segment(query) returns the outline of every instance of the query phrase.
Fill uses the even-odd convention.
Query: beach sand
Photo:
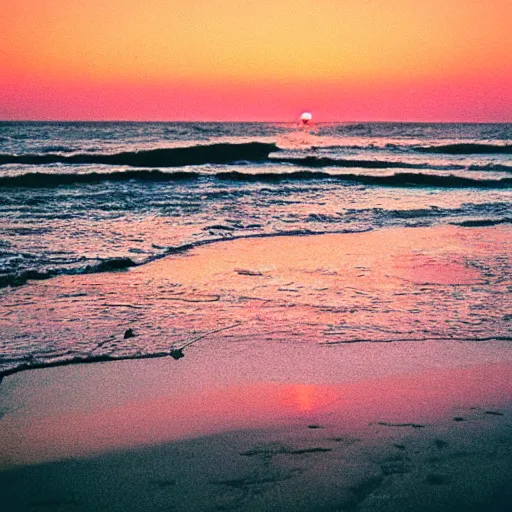
[[[512,510],[512,359],[509,303],[506,299],[510,284],[510,230],[505,227],[478,229],[443,227],[380,230],[372,233],[248,239],[209,245],[124,272],[63,277],[5,292],[0,298],[4,312],[0,327],[7,336],[22,333],[26,339],[56,339],[58,346],[82,343],[83,356],[55,358],[56,367],[25,371],[5,377],[0,386],[0,500],[3,510],[59,511],[78,510],[273,511]],[[178,361],[170,357],[65,365],[91,356],[136,357],[191,343]],[[126,328],[133,328],[134,338],[122,338]]]

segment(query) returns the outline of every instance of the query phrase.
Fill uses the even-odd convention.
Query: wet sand
[[[168,357],[65,366],[26,371],[5,377],[0,387],[0,500],[8,510],[180,510],[317,511],[354,510],[509,510],[512,504],[510,471],[512,467],[512,357],[507,302],[501,292],[510,285],[510,230],[451,228],[391,230],[362,234],[244,240],[217,244],[122,273],[61,278],[13,291],[0,297],[2,305],[17,304],[18,332],[81,341],[88,347],[110,338],[112,354],[129,344],[122,336],[128,326],[134,329],[133,345],[181,346],[198,338],[178,361]],[[2,326],[14,333],[13,314],[2,317]],[[482,308],[493,322],[483,322]],[[105,305],[107,301],[135,308]],[[41,321],[41,310],[49,311]]]

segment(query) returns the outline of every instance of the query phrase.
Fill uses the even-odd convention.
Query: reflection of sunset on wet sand
[[[452,417],[462,415],[469,421],[479,423],[485,416],[484,407],[500,409],[507,405],[512,389],[512,359],[504,363],[479,364],[478,355],[482,358],[483,352],[480,348],[473,356],[469,368],[434,369],[404,368],[405,374],[400,375],[400,362],[397,376],[374,378],[368,368],[356,376],[343,376],[347,363],[337,354],[324,350],[315,363],[333,373],[320,383],[294,383],[287,380],[299,376],[292,370],[278,382],[265,381],[265,377],[236,355],[232,363],[240,366],[248,375],[233,382],[225,382],[209,369],[201,374],[200,389],[189,389],[182,382],[184,372],[197,370],[197,359],[187,364],[176,373],[170,362],[159,363],[156,368],[159,381],[147,378],[148,363],[115,363],[126,365],[113,370],[118,374],[118,382],[107,393],[117,400],[108,406],[96,392],[105,376],[105,368],[94,368],[85,372],[91,380],[88,390],[69,370],[52,370],[54,377],[45,393],[53,393],[54,406],[43,411],[30,395],[17,396],[31,412],[31,416],[17,415],[3,422],[3,441],[0,449],[6,462],[16,464],[39,462],[78,456],[88,456],[118,449],[151,445],[231,431],[253,429],[283,429],[291,426],[322,427],[326,436],[335,436],[341,433],[372,438],[375,425],[387,423],[428,425],[452,421]],[[271,352],[263,349],[260,354],[268,359],[266,377],[279,378],[279,363],[271,362]],[[416,357],[428,358],[431,347],[427,344],[409,349]],[[67,410],[62,405],[71,395],[77,403],[85,403],[84,408]],[[134,396],[123,396],[124,386],[130,387]],[[310,355],[310,350],[300,352],[302,356]],[[215,352],[209,351],[209,356],[215,360]],[[285,349],[277,355],[289,355]],[[434,365],[431,359],[426,367]]]

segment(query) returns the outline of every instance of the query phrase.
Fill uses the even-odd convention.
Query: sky
[[[312,111],[315,121],[441,121],[512,122],[512,0],[145,0],[3,0],[0,17],[0,119],[19,120],[295,121],[304,110]]]

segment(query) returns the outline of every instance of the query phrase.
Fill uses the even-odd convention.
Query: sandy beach
[[[512,464],[512,352],[510,348],[510,229],[503,225],[486,229],[449,227],[392,229],[363,233],[294,237],[253,238],[208,245],[123,272],[62,277],[4,292],[0,299],[2,333],[15,339],[54,341],[53,349],[80,341],[84,351],[47,360],[47,367],[6,375],[0,386],[0,499],[7,511],[130,510],[212,511],[217,510],[277,511],[509,510],[512,505],[510,474]],[[182,347],[184,357],[177,359],[163,355]],[[104,359],[104,363],[80,364],[87,359]],[[123,335],[130,327],[134,335],[127,341]],[[482,319],[482,307],[490,313]]]

